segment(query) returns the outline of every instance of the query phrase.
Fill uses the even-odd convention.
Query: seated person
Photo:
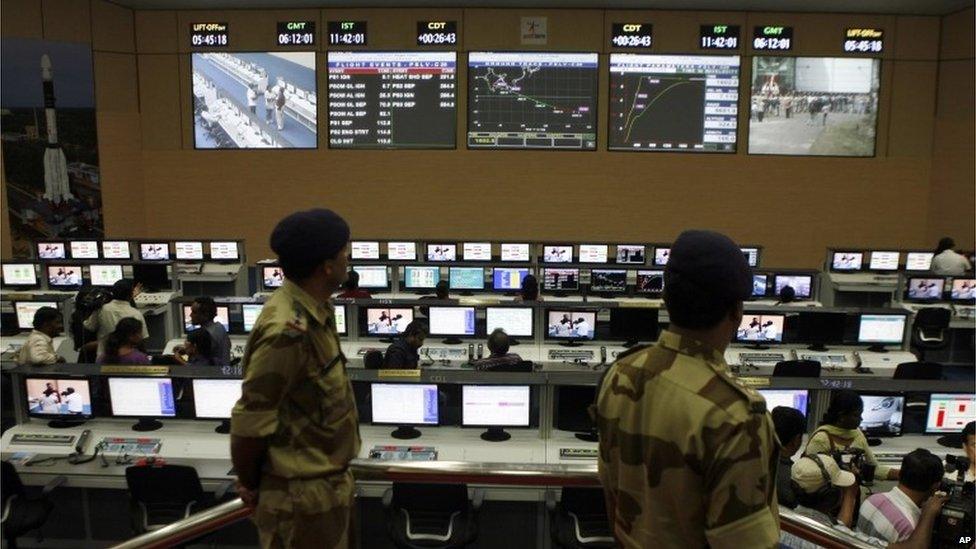
[[[543,300],[539,295],[539,283],[536,277],[531,274],[527,274],[522,280],[520,294],[515,297],[514,301],[519,302],[539,302]]]
[[[210,338],[211,347],[215,365],[229,365],[231,360],[231,341],[223,324],[215,321],[217,313],[217,306],[211,297],[202,296],[195,298],[191,306],[191,322],[207,332]]]
[[[774,304],[777,305],[789,304],[795,301],[796,292],[791,286],[787,285],[780,290],[779,296],[779,300]]]
[[[490,335],[488,339],[487,344],[490,353],[487,358],[475,360],[473,363],[477,370],[487,371],[504,366],[511,366],[522,362],[522,358],[517,354],[508,352],[510,347],[510,342],[509,337],[503,329],[497,327]]]
[[[344,290],[336,296],[339,298],[360,299],[371,299],[371,294],[366,290],[359,288],[359,282],[360,276],[358,272],[354,270],[350,270],[346,281],[343,286]]]
[[[187,338],[183,345],[179,346],[174,349],[174,356],[180,364],[195,366],[204,366],[223,365],[214,354],[213,349],[213,342],[208,332],[205,329],[201,328],[187,333]]]
[[[966,472],[964,478],[964,482],[972,482],[976,481],[976,421],[968,423],[962,430],[962,445],[969,463],[969,468]],[[957,473],[948,474],[947,472],[946,476],[954,480],[958,477]]]
[[[143,325],[141,321],[131,317],[127,317],[119,320],[114,331],[105,338],[105,352],[96,359],[96,364],[123,364],[127,365],[150,364],[150,358],[139,347],[143,339]]]
[[[944,472],[944,468],[940,459],[926,449],[918,449],[903,457],[898,485],[888,492],[872,494],[861,505],[856,529],[866,534],[892,543],[908,539],[916,529],[920,518],[921,507],[939,488]]]
[[[20,365],[48,365],[65,362],[65,358],[57,355],[53,346],[53,337],[63,332],[63,320],[58,309],[51,307],[40,307],[35,313],[32,321],[33,329],[25,342],[18,352],[16,362]]]
[[[808,440],[804,455],[829,454],[836,450],[858,449],[864,453],[864,464],[875,467],[875,478],[882,480],[898,480],[898,469],[878,464],[864,434],[859,428],[862,419],[863,401],[857,393],[851,390],[834,391],[827,411],[824,416],[821,426],[817,428]]]
[[[435,294],[422,296],[420,299],[435,299],[444,300],[449,299],[449,282],[446,280],[440,280],[435,287]]]
[[[778,406],[772,410],[771,414],[777,436],[781,442],[782,446],[779,457],[779,466],[777,472],[777,493],[779,505],[792,509],[798,505],[791,481],[791,470],[794,463],[792,457],[801,449],[803,436],[806,431],[807,419],[800,411],[794,408],[783,406]]]
[[[384,359],[384,368],[391,369],[410,369],[419,367],[419,349],[423,344],[428,334],[428,328],[424,321],[418,319],[409,323],[401,335],[387,348]]]

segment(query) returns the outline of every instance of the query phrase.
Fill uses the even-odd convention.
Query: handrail
[[[440,461],[434,462],[391,462],[357,459],[351,463],[350,468],[358,482],[393,481],[425,481],[516,486],[599,486],[596,464],[570,464],[550,465]],[[254,510],[245,505],[241,499],[236,499],[205,510],[156,530],[115,545],[112,549],[162,549],[190,541],[250,516]],[[785,508],[780,508],[780,519],[782,530],[830,549],[872,549],[871,545]]]

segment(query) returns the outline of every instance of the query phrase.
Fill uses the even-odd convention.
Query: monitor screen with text
[[[491,386],[483,385],[462,385],[462,425],[470,426],[503,427],[507,426],[518,427],[528,427],[530,422],[530,386],[521,385]]]
[[[168,378],[161,378],[149,377],[141,378],[109,377],[109,386],[111,410],[114,416],[142,417],[175,417],[176,413],[172,380]]]
[[[926,433],[961,433],[963,428],[970,422],[976,421],[976,394],[947,394],[933,393],[930,397],[928,411],[928,417],[926,425]]]
[[[230,419],[231,411],[236,403],[240,399],[242,392],[242,379],[192,379],[195,416],[200,419]]]
[[[371,401],[372,423],[379,424],[400,425],[404,426],[417,425],[437,425],[439,421],[438,406],[438,389],[436,384],[403,384],[371,383]]]

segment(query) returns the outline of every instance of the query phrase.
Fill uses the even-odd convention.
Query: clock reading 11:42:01
[[[700,25],[700,49],[719,49],[723,50],[739,48],[739,41],[740,27],[737,25]]]
[[[363,46],[367,45],[367,21],[328,21],[328,41],[330,45],[359,46]]]

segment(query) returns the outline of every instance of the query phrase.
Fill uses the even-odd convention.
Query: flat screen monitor
[[[501,243],[500,248],[501,253],[500,256],[501,261],[520,262],[525,262],[530,261],[531,257],[530,252],[530,245],[526,243]]]
[[[543,249],[543,262],[548,263],[571,263],[573,260],[573,247],[569,245],[546,245]]]
[[[858,333],[858,343],[887,344],[901,344],[904,338],[906,315],[866,314],[861,314]]]
[[[123,259],[127,260],[131,258],[131,253],[128,241],[102,241],[102,255],[104,259]]]
[[[164,264],[135,264],[132,266],[133,272],[133,279],[138,283],[142,283],[148,291],[162,290],[171,287],[168,266]]]
[[[241,398],[242,390],[242,379],[192,379],[195,418],[200,419],[230,419],[232,410],[237,401]]]
[[[243,330],[246,334],[251,332],[263,308],[263,304],[255,304],[242,304]]]
[[[894,251],[870,251],[869,262],[869,269],[875,271],[897,271],[899,266],[900,258],[900,252]]]
[[[428,266],[408,266],[404,268],[404,288],[409,289],[434,289],[440,280],[440,268]]]
[[[29,302],[14,302],[13,304],[17,319],[17,324],[20,329],[25,330],[29,330],[33,329],[33,320],[36,313],[40,308],[45,307],[58,308],[56,302],[46,302],[33,301]]]
[[[500,329],[504,330],[506,334],[512,337],[533,337],[534,331],[533,309],[529,307],[486,307],[486,333],[490,334],[496,329]]]
[[[351,259],[356,260],[378,260],[380,257],[380,245],[378,241],[351,241]]]
[[[387,242],[387,256],[389,260],[398,261],[416,261],[417,257],[416,244],[415,242]]]
[[[758,267],[759,259],[759,249],[746,247],[741,249],[746,259],[749,266],[754,268]]]
[[[610,53],[609,146],[610,150],[633,151],[705,152],[735,153],[736,149],[740,56],[694,55],[655,55]]]
[[[503,149],[547,149],[596,150],[599,65],[598,53],[514,52],[468,52],[468,101],[467,134],[468,148]]]
[[[768,275],[764,274],[753,274],[753,284],[752,297],[756,298],[765,297],[767,293],[768,281]]]
[[[485,281],[484,269],[481,267],[451,267],[449,270],[449,288],[455,290],[480,290],[484,289]]]
[[[773,314],[765,315],[746,312],[736,333],[736,342],[773,342],[777,343],[782,342],[785,320],[784,315],[778,314]]]
[[[473,336],[475,332],[475,307],[430,307],[428,315],[430,336]]]
[[[229,307],[226,305],[217,305],[216,308],[217,312],[214,321],[222,325],[226,331],[230,332],[229,311]],[[184,332],[188,333],[200,327],[192,323],[191,318],[191,305],[183,305],[183,316]]]
[[[93,265],[89,266],[90,279],[93,286],[109,287],[119,280],[124,278],[122,265]]]
[[[503,291],[520,290],[523,279],[529,274],[529,268],[507,268],[495,267],[492,273],[493,285],[493,289],[499,291]]]
[[[901,436],[902,423],[905,401],[905,397],[898,395],[879,395],[861,394],[863,405],[862,419],[860,427],[866,434],[877,436]]]
[[[285,278],[283,274],[283,270],[278,266],[270,266],[272,267],[265,266],[263,269],[263,284],[265,288],[276,288],[281,287],[284,283]]]
[[[657,266],[664,266],[667,264],[670,254],[670,248],[662,248],[658,247],[660,248],[655,248],[654,265]]]
[[[787,407],[796,409],[806,416],[808,403],[808,391],[804,389],[783,390],[769,389],[762,389],[757,391],[766,399],[766,410],[771,411],[778,406]]]
[[[174,244],[174,250],[175,259],[183,261],[200,261],[204,259],[203,242],[199,241],[176,241]]]
[[[47,260],[58,259],[66,259],[66,246],[64,242],[37,242],[37,258]]]
[[[662,295],[664,287],[664,274],[662,270],[637,270],[635,292],[639,294],[656,295]]]
[[[591,340],[595,338],[596,320],[596,312],[590,311],[550,310],[547,313],[547,337],[554,339],[580,339]]]
[[[316,55],[314,51],[278,51],[274,52],[211,52],[190,54],[194,144],[196,149],[313,149],[317,147],[317,112]]]
[[[775,286],[775,295],[779,296],[782,290],[785,286],[789,286],[793,288],[797,299],[809,299],[812,294],[812,275],[776,275],[774,280]]]
[[[157,242],[155,243],[140,243],[140,259],[144,261],[164,261],[170,259],[170,255],[169,244],[165,242]]]
[[[358,265],[351,268],[360,275],[359,283],[359,287],[367,289],[384,289],[389,287],[388,270],[386,266],[366,266]]]
[[[613,339],[635,343],[641,341],[649,342],[657,340],[659,324],[659,312],[657,308],[639,307],[617,307],[610,309],[610,334]]]
[[[579,269],[573,268],[545,268],[543,271],[543,289],[550,291],[574,291],[579,289]]]
[[[915,301],[937,301],[942,299],[945,288],[945,279],[941,278],[931,278],[909,277],[906,282],[905,299]]]
[[[527,427],[530,423],[530,387],[526,385],[462,385],[462,426],[502,427]]]
[[[957,278],[952,281],[950,296],[953,301],[966,302],[971,302],[976,300],[976,279],[972,278],[963,279]]]
[[[857,271],[862,268],[863,256],[863,252],[834,252],[833,254],[831,268],[835,271]]]
[[[29,415],[33,417],[50,418],[70,418],[87,419],[93,417],[92,404],[89,381],[84,378],[44,377],[27,377],[25,381],[27,402]]]
[[[906,256],[905,271],[929,271],[931,268],[931,263],[934,256],[934,252],[907,252]]]
[[[338,335],[346,335],[348,334],[346,319],[346,305],[334,305],[334,311],[336,328]]]
[[[463,257],[464,261],[490,261],[492,258],[491,244],[488,242],[465,242],[463,245]]]
[[[47,265],[48,286],[52,288],[77,288],[83,285],[82,269],[81,265]]]
[[[374,308],[370,307],[365,309],[366,313],[365,317],[366,321],[366,334],[370,336],[375,336],[386,337],[402,333],[406,328],[409,323],[413,321],[414,316],[414,312],[412,308]]]
[[[210,243],[210,259],[217,261],[235,261],[239,260],[239,251],[237,242],[233,241],[214,241]]]
[[[391,383],[371,383],[371,415],[373,424],[406,426],[423,425],[435,425],[439,424],[438,403],[438,388],[435,384]]]
[[[38,284],[36,269],[34,264],[28,263],[3,263],[2,268],[3,282],[4,286],[21,287],[32,287]]]
[[[630,264],[643,265],[646,261],[646,245],[617,245],[616,250],[616,262],[620,264]]]
[[[126,417],[145,417],[149,418],[164,417],[175,417],[176,413],[174,394],[171,378],[149,377],[109,377],[108,381],[111,412],[113,416]]]
[[[816,348],[831,344],[835,345],[842,344],[844,340],[846,317],[846,313],[840,312],[829,312],[804,310],[800,312],[797,318],[797,338],[800,342],[812,345]]]
[[[582,244],[578,246],[579,252],[578,256],[581,263],[598,263],[603,264],[608,262],[609,246],[604,244]]]
[[[868,157],[874,157],[881,59],[843,57],[757,57],[753,61],[749,131],[749,154]]]
[[[970,422],[976,421],[976,394],[954,394],[932,393],[929,398],[928,413],[926,425],[926,433],[933,434],[960,434],[965,426]]]
[[[622,269],[592,269],[590,273],[590,290],[594,292],[621,293],[626,292],[627,275],[627,271]]]
[[[94,241],[70,241],[70,248],[72,259],[99,259],[99,249],[98,242]]]
[[[427,244],[427,260],[433,262],[452,261],[456,261],[457,257],[457,244]]]

